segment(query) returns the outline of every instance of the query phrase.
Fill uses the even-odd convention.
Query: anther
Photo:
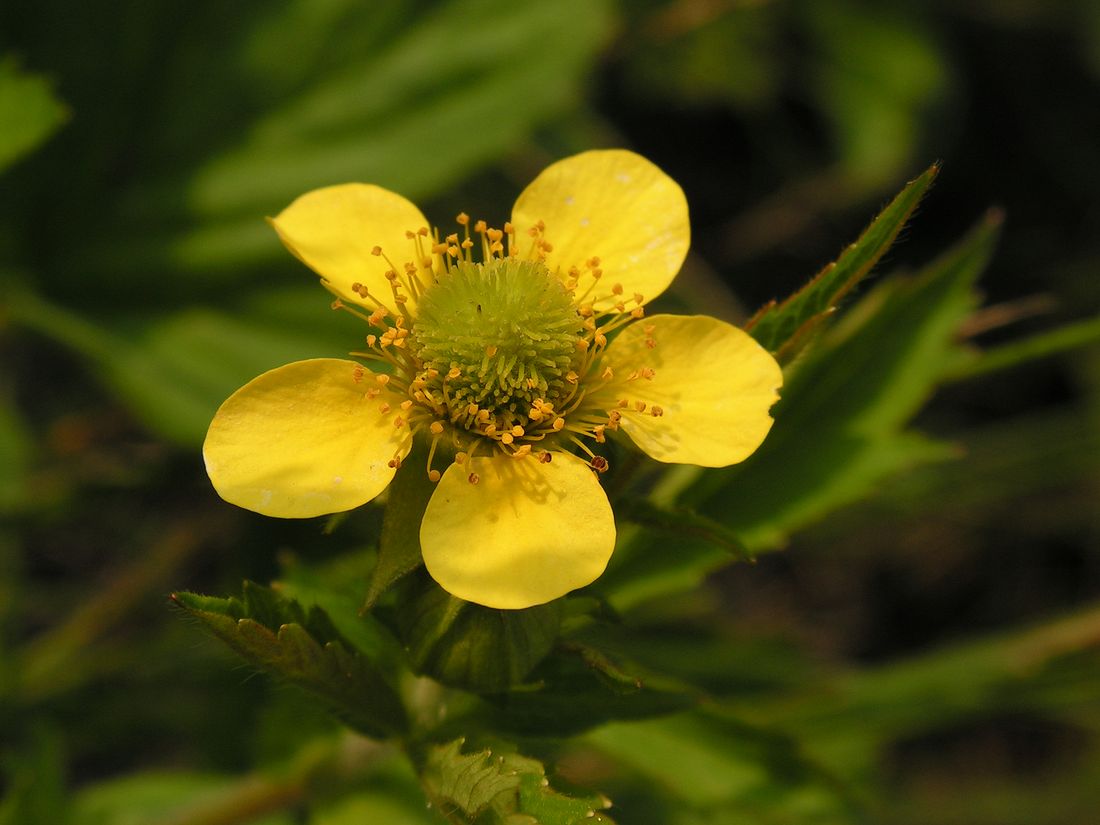
[[[460,212],[456,218],[456,222],[460,225],[468,225],[470,219],[468,215],[464,212]]]
[[[590,462],[590,466],[599,473],[607,472],[609,466],[608,462],[603,456],[594,456]]]
[[[468,477],[468,482],[473,485],[477,485],[480,480],[480,476],[476,473],[470,473]]]
[[[558,417],[553,421],[552,429],[556,432],[560,431],[564,428],[565,424],[565,419],[562,417]]]
[[[371,253],[374,256],[379,256],[383,253],[381,247],[376,245],[372,248]]]
[[[390,380],[390,375],[383,373],[375,376],[377,383],[383,386],[387,385]]]
[[[436,469],[431,469],[428,473],[428,477],[430,482],[434,483],[438,483],[441,477],[440,471]]]
[[[468,453],[460,451],[455,454],[454,460],[456,464],[460,465],[464,464],[468,457]]]
[[[621,283],[617,283],[612,286],[611,290],[614,295],[620,295],[624,293],[624,289]]]
[[[387,402],[382,402],[379,406],[379,411],[384,415],[388,414],[391,410],[391,405]]]
[[[663,408],[659,406],[655,405],[651,407],[650,414],[655,417],[659,417],[663,416],[664,412]]]
[[[434,435],[440,435],[443,431],[444,428],[442,423],[438,421],[433,421],[429,428],[430,432]]]
[[[539,454],[538,459],[541,463],[550,463],[552,460],[552,454],[548,451],[544,451]]]

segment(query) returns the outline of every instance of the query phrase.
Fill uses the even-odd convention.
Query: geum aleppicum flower
[[[427,571],[451,595],[493,608],[523,608],[551,600],[597,579],[609,560],[617,537],[611,507],[597,477],[608,464],[598,452],[611,431],[624,431],[639,448],[658,461],[716,467],[741,462],[757,448],[771,427],[770,411],[783,377],[774,359],[741,329],[707,316],[644,315],[644,306],[672,283],[690,246],[687,205],[681,188],[653,164],[628,150],[590,151],[550,165],[519,195],[510,220],[497,229],[459,214],[456,233],[434,230],[411,201],[376,185],[346,184],[316,190],[299,198],[271,222],[287,248],[320,275],[339,306],[362,316],[373,328],[357,361],[330,359],[300,361],[269,371],[242,387],[217,411],[204,446],[205,465],[216,489],[228,502],[274,517],[298,518],[347,511],[380,495],[397,472],[425,472],[436,485],[423,517],[419,538]],[[426,467],[401,466],[416,437],[430,444]]]

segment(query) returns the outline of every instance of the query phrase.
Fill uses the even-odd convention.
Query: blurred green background
[[[952,449],[891,472],[797,526],[784,551],[717,572],[700,587],[627,602],[624,650],[704,687],[721,704],[721,718],[614,724],[551,752],[565,779],[610,793],[620,823],[708,822],[1085,823],[1100,810],[1100,367],[1096,322],[1100,297],[1100,6],[1091,0],[983,0],[969,3],[778,0],[391,0],[14,1],[0,6],[0,649],[0,823],[267,822],[430,822],[408,774],[387,764],[346,784],[302,782],[303,747],[332,726],[294,693],[244,668],[167,605],[168,591],[237,592],[241,578],[269,581],[288,563],[321,564],[370,541],[370,523],[325,536],[317,523],[278,523],[223,505],[207,484],[198,447],[217,404],[253,375],[294,359],[345,353],[361,335],[262,221],[310,188],[352,180],[376,182],[415,199],[434,222],[463,211],[502,220],[519,190],[552,159],[597,146],[627,146],[649,157],[683,185],[692,211],[693,253],[666,304],[743,321],[763,302],[788,295],[843,249],[902,185],[939,159],[940,177],[878,272],[917,270],[962,236],[993,205],[1007,216],[996,252],[979,285],[986,303],[952,333],[964,352],[1002,347],[1072,325],[1053,354],[997,370],[995,361],[965,358],[920,387],[915,428]],[[288,792],[265,818],[173,819],[163,812],[224,791]]]

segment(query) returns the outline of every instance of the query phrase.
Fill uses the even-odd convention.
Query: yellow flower
[[[427,466],[402,470],[424,472],[437,484],[423,517],[420,539],[426,569],[443,588],[462,599],[497,608],[522,608],[549,601],[595,580],[604,570],[616,542],[613,514],[597,476],[608,464],[598,452],[610,432],[620,430],[657,461],[716,467],[741,462],[759,446],[772,424],[769,412],[783,378],[775,360],[740,329],[707,316],[644,315],[644,305],[665,290],[679,270],[690,244],[687,205],[680,187],[652,163],[626,150],[586,152],[550,165],[518,198],[510,219],[499,230],[459,214],[455,233],[433,230],[413,203],[379,186],[347,183],[304,194],[271,222],[288,249],[320,275],[339,307],[359,314],[373,327],[358,361],[316,358],[265,372],[221,405],[203,446],[207,470],[218,493],[229,502],[270,516],[299,518],[350,510],[384,491],[418,437],[431,445]]]

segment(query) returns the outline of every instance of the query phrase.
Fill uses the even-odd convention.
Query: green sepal
[[[761,308],[746,325],[746,330],[763,346],[785,362],[791,360],[805,345],[822,322],[834,312],[841,299],[866,276],[891,245],[937,175],[940,166],[935,164],[910,183],[871,223],[856,242],[850,245],[838,259],[824,268],[804,287],[780,303],[773,301]]]
[[[428,796],[438,808],[451,812],[450,821],[486,825],[575,825],[580,822],[613,825],[612,819],[598,812],[611,806],[610,801],[601,795],[570,797],[551,789],[541,762],[508,750],[494,752],[488,748],[467,753],[461,752],[466,740],[461,738],[429,749],[424,763],[422,781]]]
[[[396,582],[423,564],[419,534],[424,512],[435,487],[428,477],[426,468],[428,447],[418,438],[411,452],[404,460],[390,485],[379,543],[378,559],[368,578],[367,589],[362,611],[370,610],[386,590]],[[449,462],[451,456],[443,455],[440,463]]]
[[[317,605],[305,611],[297,601],[285,599],[271,589],[245,581],[242,599],[222,599],[187,593],[173,593],[172,600],[249,662],[267,672],[283,678],[323,700],[342,721],[368,736],[379,738],[403,734],[407,728],[406,714],[397,694],[371,662],[339,633],[326,613]]]
[[[418,590],[395,617],[414,669],[445,684],[484,693],[501,692],[521,682],[551,650],[558,636],[562,614],[560,600],[521,610],[505,610],[489,608],[464,601],[448,594],[425,576],[415,583]]]

